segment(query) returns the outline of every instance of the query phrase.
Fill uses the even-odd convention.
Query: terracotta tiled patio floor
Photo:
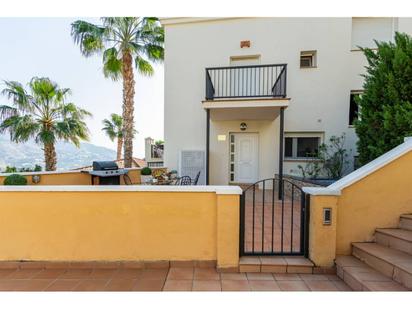
[[[301,240],[300,228],[301,218],[301,198],[299,190],[294,190],[293,203],[291,195],[285,195],[285,201],[277,200],[277,191],[265,189],[264,191],[256,187],[253,195],[253,190],[249,189],[246,194],[245,203],[245,225],[244,229],[245,237],[245,248],[246,252],[283,252],[299,252]]]
[[[0,269],[0,291],[7,291],[347,291],[351,289],[335,275],[325,275],[311,274],[307,275],[289,274],[255,273],[219,273],[213,268],[179,268],[173,267],[161,269]]]

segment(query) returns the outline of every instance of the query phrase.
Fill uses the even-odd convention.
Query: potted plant
[[[4,185],[11,185],[9,186],[18,185],[27,185],[27,179],[23,176],[19,174],[13,174],[8,176],[7,176],[4,181]]]
[[[151,168],[147,167],[143,167],[141,171],[141,183],[146,184],[151,183],[153,179],[152,175],[152,171]]]

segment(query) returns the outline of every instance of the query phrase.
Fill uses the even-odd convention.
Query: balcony
[[[230,99],[228,100],[259,98],[286,98],[287,64],[270,64],[268,65],[234,66],[222,67],[206,68],[206,101],[221,99]]]

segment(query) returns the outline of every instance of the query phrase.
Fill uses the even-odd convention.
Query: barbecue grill
[[[99,185],[120,185],[120,176],[128,173],[127,169],[120,169],[117,164],[113,161],[93,161],[93,170],[87,172],[91,175],[92,179],[92,186],[94,183],[94,178],[97,177],[99,178]]]

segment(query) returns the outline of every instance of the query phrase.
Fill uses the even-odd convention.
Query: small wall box
[[[331,225],[332,219],[332,209],[330,208],[324,208],[323,211],[323,224],[326,225]]]

